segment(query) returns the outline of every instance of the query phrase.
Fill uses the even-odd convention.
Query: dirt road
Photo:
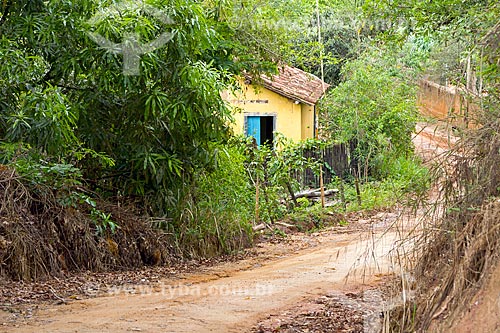
[[[306,241],[316,243],[311,248],[273,252],[265,249],[266,255],[240,262],[223,264],[201,274],[188,274],[179,279],[168,279],[149,285],[123,286],[110,291],[103,297],[72,301],[66,304],[45,306],[27,319],[5,312],[0,312],[0,332],[191,332],[248,332],[257,323],[269,314],[288,308],[304,299],[334,291],[338,292],[356,286],[373,283],[398,269],[392,266],[389,254],[399,240],[399,234],[393,226],[390,232],[383,232],[395,218],[394,213],[389,219],[382,215],[364,223],[370,231],[344,233],[328,230],[309,237]],[[424,128],[414,139],[420,154],[430,158],[446,149],[445,142],[437,141],[435,132]]]
[[[363,278],[368,282],[376,281],[378,276],[390,273],[392,269],[388,254],[397,239],[397,234],[371,231],[360,234],[339,234],[332,232],[321,233],[317,238],[318,245],[313,248],[297,251],[284,258],[254,261],[245,270],[234,270],[223,265],[205,274],[192,274],[177,280],[166,280],[152,286],[131,286],[113,290],[108,296],[51,306],[36,313],[34,317],[24,322],[5,323],[0,328],[2,332],[189,332],[248,332],[254,324],[272,311],[291,305],[305,297],[316,295],[333,290],[341,290],[351,284],[359,284]]]

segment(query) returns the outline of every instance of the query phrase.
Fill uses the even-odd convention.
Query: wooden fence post
[[[325,206],[325,194],[323,180],[323,167],[321,164],[320,169],[320,180],[321,198],[321,203],[323,209]]]
[[[256,187],[255,204],[255,223],[257,224],[259,220],[259,177],[257,173],[256,183]]]

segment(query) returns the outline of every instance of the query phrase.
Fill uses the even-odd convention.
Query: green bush
[[[262,208],[260,218],[263,221],[268,221],[272,222],[283,217],[299,204],[292,201],[291,194],[300,190],[300,186],[296,179],[291,176],[295,172],[300,172],[308,168],[319,174],[320,162],[312,158],[305,157],[302,150],[313,148],[320,148],[326,144],[318,140],[311,139],[295,143],[284,137],[281,133],[276,133],[275,138],[275,147],[273,148],[263,145],[257,149],[253,149],[249,171],[254,179],[259,179],[259,185],[261,194],[259,197],[259,204]]]
[[[381,58],[380,53],[369,53],[345,66],[344,71],[345,81],[333,89],[323,101],[321,106],[322,114],[323,135],[336,142],[345,143],[351,142],[355,144],[353,156],[357,162],[359,174],[366,177],[380,174],[379,167],[377,160],[381,158],[385,159],[389,156],[407,156],[413,149],[411,137],[417,119],[416,96],[416,87],[407,80],[407,74],[397,62]]]
[[[420,194],[426,191],[430,185],[430,176],[429,171],[426,167],[422,166],[420,159],[412,154],[407,157],[405,156],[385,156],[377,161],[378,163],[376,169],[379,173],[378,178],[383,179],[390,179],[398,183],[401,190],[405,193],[411,193]]]
[[[348,211],[368,210],[388,208],[404,200],[409,197],[425,195],[430,185],[431,176],[428,169],[421,164],[416,156],[406,157],[401,156],[392,158],[388,157],[379,163],[378,169],[381,173],[377,175],[380,180],[373,180],[360,185],[361,206],[358,202],[355,187],[351,184],[345,187],[347,206]]]
[[[246,167],[245,145],[238,143],[223,146],[219,145],[213,148],[217,151],[214,171],[203,170],[195,175],[194,180],[182,195],[181,200],[177,201],[178,206],[172,213],[180,212],[174,216],[172,227],[177,236],[179,244],[185,253],[194,256],[210,256],[233,251],[249,245],[251,241],[252,231],[251,227],[254,218],[255,204],[255,189],[250,180]]]

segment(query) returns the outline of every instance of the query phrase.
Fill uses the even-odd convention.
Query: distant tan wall
[[[460,93],[458,88],[451,86],[443,86],[431,81],[425,80],[419,80],[419,86],[418,103],[420,111],[423,115],[429,116],[441,120],[447,121],[456,124],[465,125],[467,122],[467,104],[465,98]]]

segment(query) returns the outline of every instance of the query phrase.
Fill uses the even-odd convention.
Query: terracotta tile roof
[[[265,75],[260,76],[264,87],[281,95],[301,102],[310,105],[315,105],[325,92],[330,86],[317,77],[300,69],[288,66],[279,67],[279,74],[270,77]]]

